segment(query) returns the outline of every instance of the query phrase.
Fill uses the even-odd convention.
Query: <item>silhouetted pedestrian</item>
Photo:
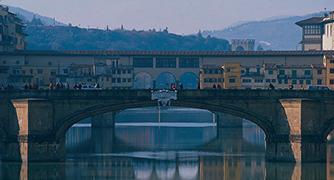
[[[290,85],[289,86],[289,90],[293,90],[294,86],[292,84]]]
[[[274,85],[271,83],[270,82],[269,87],[272,91],[273,90],[275,89]]]

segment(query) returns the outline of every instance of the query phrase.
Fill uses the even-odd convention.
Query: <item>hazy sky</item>
[[[334,0],[3,0],[2,3],[23,8],[46,16],[53,17],[62,22],[69,23],[83,27],[106,27],[107,25],[111,28],[118,28],[123,24],[126,29],[148,29],[152,28],[161,29],[168,27],[170,32],[174,32],[180,34],[187,34],[196,32],[199,30],[205,30],[222,29],[233,23],[241,21],[256,20],[277,16],[294,15],[301,15],[320,11],[326,8],[329,10],[334,10]]]

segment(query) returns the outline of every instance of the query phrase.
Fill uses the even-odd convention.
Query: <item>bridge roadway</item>
[[[266,160],[271,161],[302,162],[326,162],[326,137],[334,127],[334,92],[330,91],[265,90],[184,90],[178,92],[176,101],[171,102],[173,106],[177,106],[206,109],[215,112],[225,113],[249,120],[261,127],[266,135]],[[65,157],[65,133],[74,124],[85,118],[109,112],[117,112],[129,108],[154,106],[158,103],[151,100],[151,91],[145,90],[113,90],[91,91],[61,90],[57,91],[0,91],[0,131],[2,159],[6,161],[63,161]]]

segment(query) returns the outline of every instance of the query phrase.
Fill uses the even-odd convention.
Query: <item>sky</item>
[[[277,17],[291,15],[303,15],[324,10],[325,7],[328,10],[334,10],[334,0],[4,0],[0,1],[4,4],[18,7],[46,16],[54,18],[59,21],[83,27],[93,27],[104,28],[108,26],[112,29],[118,28],[122,25],[127,29],[147,30],[154,28],[158,30],[167,28],[171,32],[179,34],[189,34],[198,32],[200,30],[220,30],[238,22],[260,20],[273,17]]]

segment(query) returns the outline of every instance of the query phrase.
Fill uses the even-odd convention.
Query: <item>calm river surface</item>
[[[222,128],[218,129],[212,117],[205,112],[195,111],[195,113],[180,116],[181,111],[175,111],[164,114],[162,120],[160,114],[160,123],[151,118],[155,112],[135,116],[136,112],[127,112],[117,118],[116,128],[92,128],[89,123],[82,123],[74,125],[68,132],[66,141],[67,159],[65,163],[1,163],[0,174],[1,179],[108,179],[137,179],[141,180],[150,179],[172,179],[183,180],[201,179],[205,180],[218,179],[294,179],[334,179],[334,157],[334,145],[328,144],[328,162],[323,164],[308,164],[304,165],[284,163],[266,163],[264,158],[265,144],[263,132],[257,126],[244,122],[243,128]],[[183,119],[177,121],[178,123],[173,122],[176,118]],[[132,124],[132,118],[137,120]]]

